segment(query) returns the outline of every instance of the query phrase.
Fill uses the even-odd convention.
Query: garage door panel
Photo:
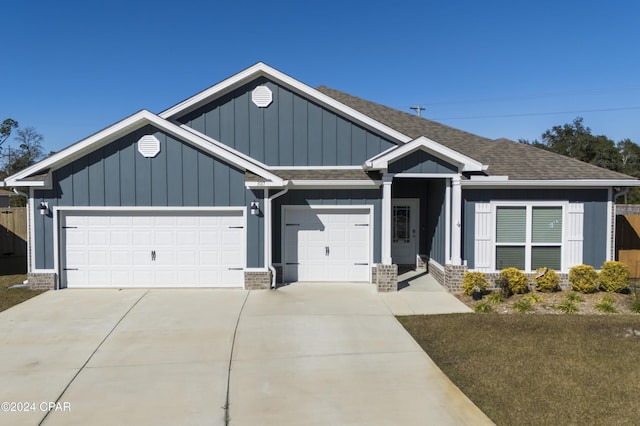
[[[61,269],[78,269],[64,272],[64,281],[68,287],[170,287],[185,286],[210,287],[214,286],[235,287],[242,286],[244,280],[245,252],[244,214],[239,211],[195,212],[139,213],[128,211],[108,213],[88,212],[67,213],[62,215],[61,230],[63,247]],[[229,266],[239,270],[229,271]]]
[[[370,260],[370,212],[368,208],[339,208],[337,209],[286,209],[285,214],[285,280],[292,281],[368,281]],[[361,266],[354,265],[355,263],[365,263]]]

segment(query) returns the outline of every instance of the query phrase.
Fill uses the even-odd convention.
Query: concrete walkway
[[[472,425],[492,423],[445,377],[390,313],[390,304],[368,284],[296,284],[273,291],[213,290],[66,290],[45,293],[0,314],[0,401],[35,404],[13,412],[0,411],[0,424],[24,425],[162,424],[301,425],[351,424],[356,425]]]
[[[404,273],[398,277],[400,291],[388,293],[380,293],[380,297],[394,315],[424,315],[458,313],[468,313],[473,311],[453,295],[445,290],[435,279],[424,270],[418,269]]]

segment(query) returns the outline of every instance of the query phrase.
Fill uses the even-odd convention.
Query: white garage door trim
[[[221,214],[228,215],[232,213],[236,220],[232,220],[241,234],[241,238],[233,238],[239,242],[237,249],[240,253],[238,260],[231,266],[228,279],[214,284],[204,284],[202,279],[193,279],[191,283],[181,286],[185,287],[244,287],[244,269],[246,269],[246,238],[247,220],[245,207],[203,207],[199,208],[159,207],[55,207],[53,211],[55,225],[54,230],[54,239],[55,243],[54,259],[55,269],[58,273],[58,282],[61,287],[67,287],[66,276],[64,269],[66,258],[64,250],[66,245],[65,236],[62,226],[67,217],[90,216],[102,217],[113,213],[121,217],[126,217],[129,212],[132,216],[173,217],[178,219],[182,216],[201,217],[215,217]],[[180,283],[172,284],[166,282],[156,285],[147,285],[142,287],[181,287]],[[171,272],[171,260],[163,267]],[[175,264],[179,264],[179,252],[176,252]],[[125,287],[121,285],[105,285],[99,287]],[[158,270],[162,269],[161,262],[157,262]],[[203,263],[203,268],[199,272],[209,269]]]
[[[296,211],[299,212],[309,212],[313,211],[317,214],[323,212],[339,214],[351,211],[367,215],[368,223],[365,225],[368,230],[366,243],[368,247],[367,259],[358,260],[367,265],[358,265],[353,267],[366,266],[366,274],[363,270],[358,276],[358,279],[339,279],[326,279],[326,277],[320,277],[317,279],[307,279],[307,281],[363,281],[370,282],[371,278],[371,267],[373,259],[374,233],[373,206],[369,205],[351,205],[329,206],[325,205],[305,206],[299,206],[287,205],[282,207],[281,222],[281,261],[283,268],[283,277],[286,279],[289,275],[291,266],[287,264],[288,255],[287,238],[287,221],[288,213]]]

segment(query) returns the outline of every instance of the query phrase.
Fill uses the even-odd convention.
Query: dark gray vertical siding
[[[500,189],[463,189],[463,195],[464,217],[465,221],[463,228],[464,257],[470,269],[474,267],[475,225],[475,203],[479,202],[500,201],[566,201],[584,204],[583,251],[583,263],[599,268],[606,261],[607,231],[607,213],[608,189],[550,189],[546,190],[540,189],[516,189],[512,190]]]
[[[105,202],[105,183],[104,160],[100,152],[94,152],[89,155],[88,159],[90,164],[89,171],[89,183],[91,190],[89,193],[89,205],[99,206],[103,206]]]
[[[394,162],[389,165],[389,172],[394,173],[458,173],[458,168],[455,166],[432,155],[421,150],[418,150]]]
[[[120,146],[119,155],[121,179],[120,180],[120,199],[121,205],[130,206],[135,205],[135,191],[136,187],[135,180],[135,143],[132,139],[124,138],[120,140]]]
[[[157,156],[153,160],[149,162],[151,167],[151,196],[150,205],[161,206],[169,206],[168,181],[168,169],[167,164],[169,160],[167,149],[167,138],[165,134],[155,134],[161,144],[161,149]]]
[[[265,78],[259,78],[254,81],[180,118],[179,121],[235,149],[269,165],[278,166],[314,166],[359,165],[369,158],[394,145],[393,143],[344,119],[333,112],[326,109]],[[267,108],[259,108],[251,100],[251,90],[260,85],[266,85],[272,91],[273,101]]]
[[[584,203],[584,230],[583,253],[583,263],[591,265],[598,269],[602,266],[606,259],[606,249],[608,236],[606,224],[607,224],[607,205],[606,201],[601,201],[589,200]]]
[[[298,141],[306,141],[308,137],[308,125],[307,102],[303,99],[299,97],[293,97],[293,104],[293,164],[309,164],[308,155],[308,143],[301,143]]]
[[[428,213],[427,211],[428,223],[434,227],[429,256],[442,265],[446,263],[446,235],[448,231],[446,225],[446,185],[447,181],[444,178],[439,180],[433,180],[429,181]]]
[[[258,215],[251,215],[248,207],[247,212],[247,267],[252,268],[259,268],[264,267],[264,217],[262,212]],[[238,197],[246,198],[246,205],[250,208],[250,203],[255,200],[259,201],[261,212],[264,207],[264,191],[260,190],[252,190],[246,189],[243,195],[242,191],[233,191],[238,193]]]
[[[308,128],[307,132],[308,144],[308,156],[306,165],[314,166],[318,166],[322,165],[322,112],[321,108],[313,104],[307,104],[308,122]]]
[[[278,112],[278,122],[279,136],[277,146],[278,144],[278,164],[285,166],[293,165],[294,149],[294,137],[293,133],[294,129],[293,120],[293,93],[286,91],[278,91],[278,104],[276,105]]]
[[[322,165],[333,165],[338,164],[337,157],[337,124],[335,115],[324,109],[322,112]]]
[[[273,226],[272,230],[273,234],[272,244],[273,254],[273,263],[281,263],[282,206],[291,205],[328,205],[373,205],[373,262],[379,263],[381,258],[381,190],[377,189],[359,190],[352,190],[293,190],[276,199],[273,204]]]
[[[120,205],[121,202],[119,189],[121,177],[120,172],[119,151],[119,147],[118,143],[112,143],[102,149],[102,154],[100,151],[96,152],[104,157],[104,171],[105,193],[105,205]]]
[[[193,207],[206,206],[248,206],[255,198],[261,202],[262,192],[253,193],[245,190],[243,171],[174,138],[150,126],[146,126],[53,172],[53,190],[38,190],[34,192],[35,202],[33,207],[35,211],[35,264],[38,269],[53,269],[53,215],[41,216],[34,205],[47,200],[51,208],[55,206],[157,206]],[[263,218],[254,216],[248,219],[247,240],[248,267],[263,267]],[[154,158],[145,158],[137,152],[136,142],[144,134],[153,134],[161,141],[161,152]]]
[[[475,264],[475,201],[470,201],[465,199],[463,194],[463,199],[462,206],[463,210],[462,215],[463,221],[461,230],[463,239],[462,244],[462,259],[467,261],[467,265],[469,269],[473,269]]]

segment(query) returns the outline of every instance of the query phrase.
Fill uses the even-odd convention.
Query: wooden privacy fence
[[[0,208],[0,257],[5,256],[26,256],[27,252],[27,212],[25,207],[9,207],[5,208]]]
[[[626,265],[629,269],[631,278],[635,279],[640,278],[640,215],[634,214],[616,215],[616,248],[618,260]]]

